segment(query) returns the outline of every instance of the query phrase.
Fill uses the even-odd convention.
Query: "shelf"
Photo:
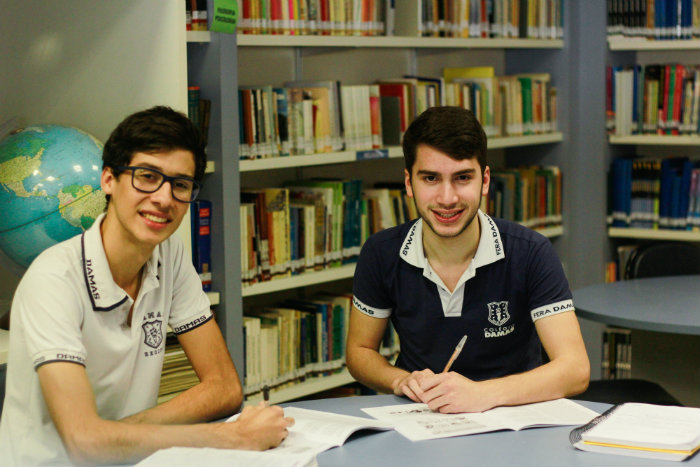
[[[243,172],[263,170],[270,170],[297,167],[324,165],[340,163],[354,162],[358,160],[357,153],[353,151],[341,151],[343,152],[326,153],[322,153],[307,155],[300,155],[250,160],[239,160],[239,171]],[[403,155],[401,147],[396,146],[388,148],[388,158],[402,158]]]
[[[210,31],[187,31],[186,33],[187,43],[206,43],[211,41],[211,35]]]
[[[242,296],[245,297],[275,292],[303,287],[316,284],[351,278],[354,277],[355,263],[338,267],[326,269],[320,271],[308,272],[285,278],[261,282],[242,288]]]
[[[271,389],[269,401],[272,405],[296,399],[330,389],[355,382],[346,367],[340,372],[327,376],[307,377],[304,382],[292,383],[288,386],[280,389]],[[262,400],[262,394],[258,392],[246,398],[246,404],[254,404]]]
[[[531,135],[515,136],[493,137],[488,139],[488,149],[497,149],[515,147],[541,144],[554,143],[563,141],[563,134],[560,132],[553,132],[551,133],[547,133]]]
[[[651,40],[643,38],[608,38],[608,45],[610,50],[615,51],[637,51],[660,50],[693,50],[700,51],[700,40],[696,39],[688,40]]]
[[[700,231],[690,231],[663,229],[620,228],[611,227],[608,230],[609,237],[620,238],[629,238],[655,240],[668,240],[683,241],[700,242]]]
[[[532,229],[548,238],[552,238],[557,237],[563,235],[563,226],[553,226],[555,227],[538,228]]]
[[[350,151],[314,154],[250,160],[239,160],[239,171],[244,172],[281,169],[285,168],[310,166],[354,162],[358,160],[356,152]],[[488,149],[498,149],[521,146],[561,142],[563,138],[562,132],[555,132],[542,134],[519,136],[495,137],[488,139]],[[388,158],[403,158],[402,148],[398,146],[388,147]]]
[[[238,46],[259,47],[336,47],[357,48],[361,47],[384,48],[461,48],[484,49],[559,49],[563,47],[563,40],[557,39],[549,40],[527,39],[486,39],[418,37],[384,36],[333,36],[311,35],[306,36],[288,35],[247,35],[243,34],[237,36]]]
[[[696,146],[700,145],[700,135],[643,135],[626,135],[622,136],[618,135],[609,135],[609,140],[610,144],[652,145],[675,146]]]

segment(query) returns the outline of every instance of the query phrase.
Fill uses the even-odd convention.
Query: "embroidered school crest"
[[[163,339],[161,320],[154,320],[152,321],[147,321],[143,323],[142,327],[144,331],[144,342],[149,346],[156,349],[160,347]]]
[[[501,326],[509,320],[510,316],[508,309],[508,301],[502,301],[500,302],[492,302],[487,304],[488,310],[488,321],[496,326]]]

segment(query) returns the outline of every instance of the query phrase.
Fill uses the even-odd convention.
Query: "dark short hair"
[[[439,106],[429,108],[419,115],[410,125],[404,135],[402,143],[406,168],[410,175],[416,158],[417,147],[422,144],[430,146],[457,160],[471,159],[476,157],[483,173],[487,163],[487,138],[482,126],[471,111],[460,107],[450,106]]]
[[[151,108],[129,115],[114,129],[104,146],[102,158],[104,167],[111,167],[116,176],[120,174],[115,167],[130,165],[133,155],[137,152],[149,153],[181,149],[189,151],[194,155],[195,168],[194,179],[202,183],[206,166],[206,156],[204,140],[199,130],[186,115],[166,106],[156,106]]]

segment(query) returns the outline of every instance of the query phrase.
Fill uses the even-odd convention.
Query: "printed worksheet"
[[[261,452],[253,451],[204,448],[189,448],[179,447],[160,450],[138,463],[139,466],[157,467],[162,466],[225,466],[229,467],[246,466],[262,467],[267,466],[316,466],[316,455],[328,449],[343,445],[349,436],[355,432],[364,429],[381,431],[394,429],[391,423],[361,417],[357,417],[293,407],[284,407],[285,416],[295,418],[295,424],[289,428],[289,435],[278,447]],[[239,417],[238,413],[226,421],[234,421]]]
[[[379,420],[393,424],[396,431],[413,441],[474,434],[500,430],[520,430],[526,428],[585,424],[598,415],[598,413],[568,399],[557,399],[557,400],[510,407],[500,407],[479,413],[442,414],[431,410],[426,404],[417,403],[368,408],[361,409],[367,414]]]

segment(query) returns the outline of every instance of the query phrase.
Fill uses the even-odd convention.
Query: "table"
[[[538,428],[515,431],[504,431],[416,442],[412,442],[395,431],[380,432],[364,431],[352,435],[344,445],[321,453],[317,458],[320,466],[406,466],[458,466],[462,467],[471,466],[528,466],[537,467],[558,466],[604,466],[608,467],[623,466],[655,466],[700,467],[700,455],[696,455],[682,463],[579,451],[569,443],[569,434],[573,426]],[[409,403],[409,399],[390,395],[380,395],[325,399],[289,403],[284,405],[364,417],[368,417],[361,408]],[[590,402],[580,402],[596,412],[602,412],[611,405]]]
[[[597,284],[572,291],[576,312],[579,317],[612,325],[651,331],[692,335],[700,335],[700,275],[687,275],[683,276],[669,276],[627,280],[610,283]]]

